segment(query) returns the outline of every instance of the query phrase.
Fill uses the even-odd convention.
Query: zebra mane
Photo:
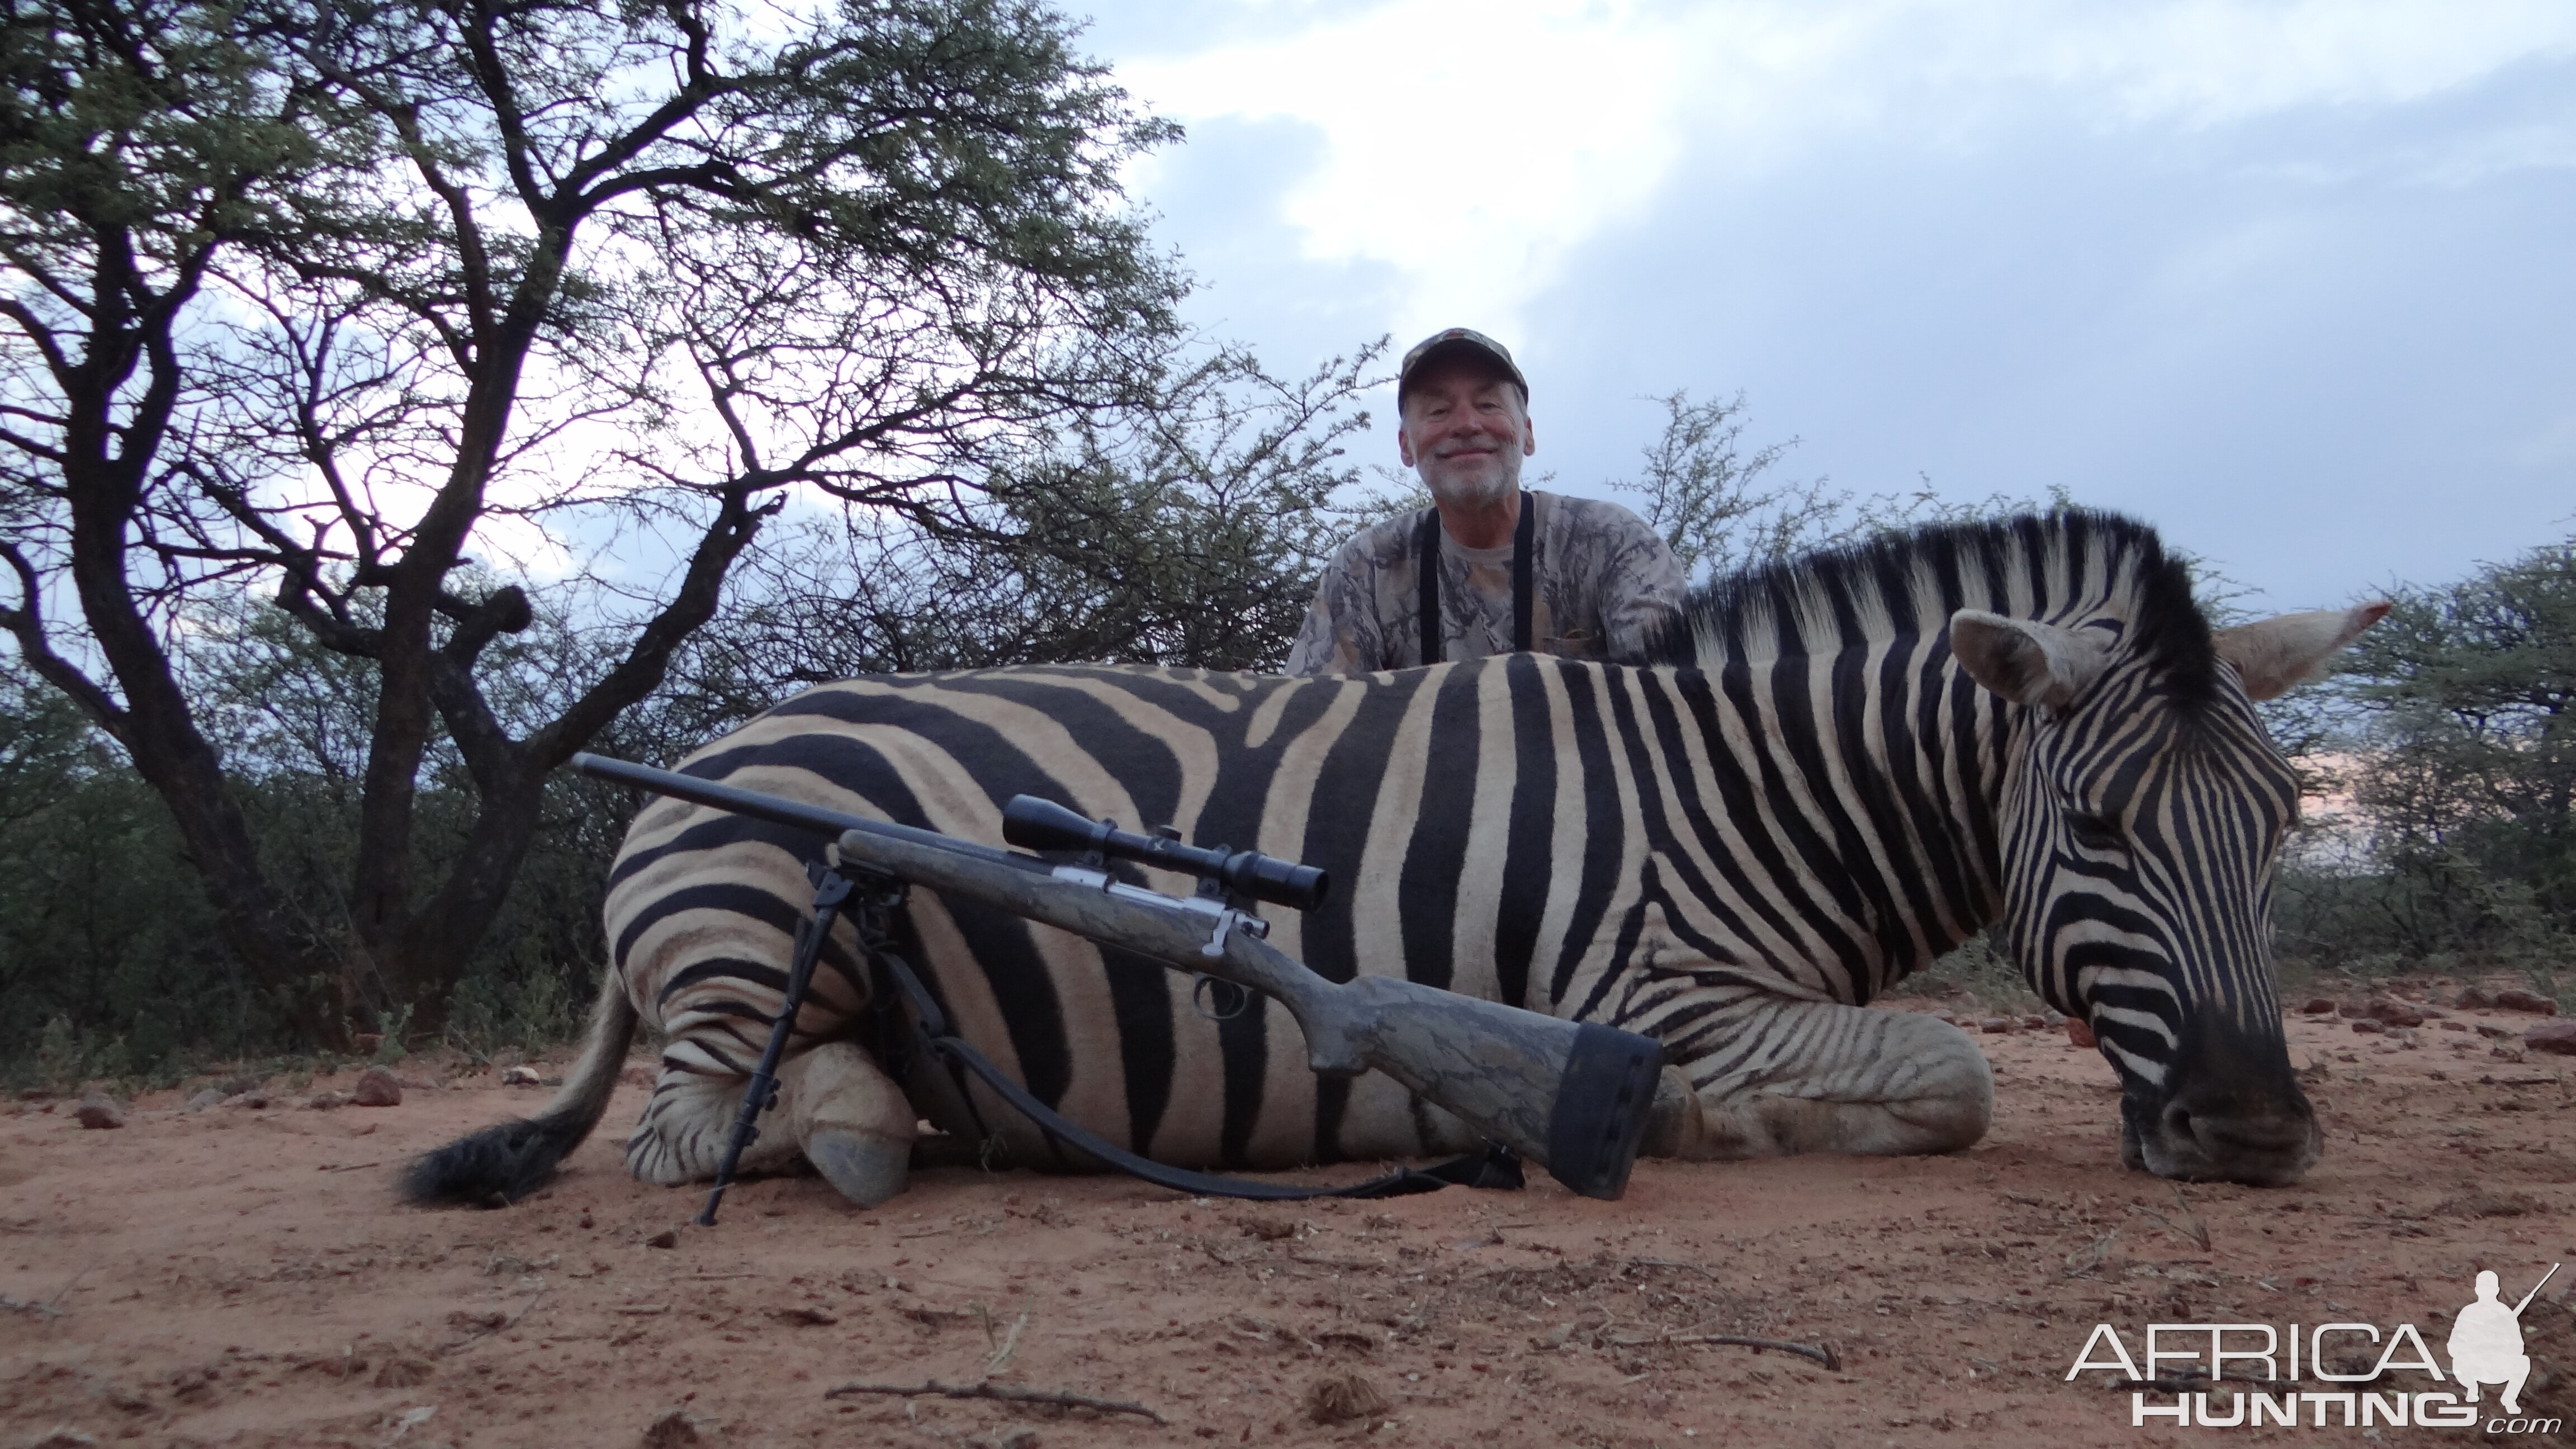
[[[2010,617],[2067,622],[2108,617],[2124,623],[2122,653],[2159,671],[2176,703],[2207,700],[2215,688],[2215,656],[2209,626],[2194,599],[2185,563],[2167,553],[2153,527],[2114,512],[2062,508],[1984,522],[1937,525],[1753,567],[1694,588],[1653,657],[1665,663],[1713,670],[1729,662],[1759,662],[1787,655],[1811,655],[1944,629],[1953,611],[1974,607]]]

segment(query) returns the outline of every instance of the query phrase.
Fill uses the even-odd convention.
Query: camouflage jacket
[[[1654,627],[1674,615],[1682,601],[1683,577],[1669,548],[1640,518],[1617,504],[1529,490],[1523,504],[1534,509],[1532,555],[1536,583],[1531,640],[1539,652],[1624,663],[1642,662],[1644,643]],[[1383,522],[1358,535],[1342,548],[1321,575],[1317,595],[1288,657],[1289,674],[1355,674],[1421,665],[1418,559],[1414,549],[1424,515],[1416,511]],[[1439,599],[1447,661],[1510,652],[1513,646],[1512,541],[1487,549],[1465,549],[1442,533]]]

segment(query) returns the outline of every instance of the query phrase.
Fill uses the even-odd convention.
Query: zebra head
[[[1962,608],[1951,617],[1950,647],[1966,675],[2005,702],[1999,838],[2004,935],[2025,975],[2048,1001],[2087,1029],[2122,1081],[2123,1159],[2167,1178],[2281,1185],[2297,1181],[2321,1153],[2316,1117],[2291,1068],[2271,965],[2269,902],[2280,848],[2298,812],[2298,781],[2253,708],[2321,670],[2333,655],[2387,612],[2388,604],[2277,617],[2213,633],[2186,599],[2174,603],[2180,568],[2165,562],[2163,618],[2097,612],[2048,623]]]

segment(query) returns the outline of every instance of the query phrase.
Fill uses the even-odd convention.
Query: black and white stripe
[[[1995,921],[2051,1004],[2093,1024],[2131,1093],[2131,1142],[2197,1080],[2243,1099],[2266,1042],[2287,1081],[2263,932],[2270,864],[2296,793],[2193,603],[2183,571],[2139,524],[2064,511],[2001,525],[1942,529],[1744,575],[1698,594],[1658,668],[1515,655],[1353,679],[1295,679],[1117,667],[1042,667],[845,681],[801,694],[681,763],[684,772],[991,843],[1011,794],[1324,866],[1337,882],[1331,902],[1305,917],[1272,908],[1273,942],[1332,979],[1379,972],[1660,1037],[1717,1126],[1665,1144],[1710,1155],[1816,1147],[1895,1152],[1959,1145],[1983,1130],[1991,1090],[1975,1049],[1917,1016],[1851,1010]],[[1284,1013],[1260,1004],[1223,1023],[1193,1011],[1186,977],[1016,918],[915,893],[902,933],[960,1032],[1062,1113],[1132,1149],[1175,1164],[1267,1167],[1458,1148],[1456,1124],[1380,1079],[1317,1080]],[[606,916],[622,990],[670,1039],[662,1082],[628,1149],[637,1175],[666,1183],[706,1174],[777,1001],[811,840],[710,809],[664,800],[638,816],[616,868]],[[1953,656],[1950,621],[1962,608],[2026,622],[2100,656],[2080,698],[2054,705],[2007,697]],[[800,1045],[859,1032],[867,978],[847,937],[826,955]],[[1853,1111],[1949,1101],[1943,1121],[1876,1126]],[[1005,1130],[1015,1150],[1043,1158],[1042,1139]]]

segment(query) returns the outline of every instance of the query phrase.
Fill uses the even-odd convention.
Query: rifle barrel
[[[1053,868],[1044,860],[927,830],[863,817],[677,773],[583,752],[574,754],[568,762],[576,771],[697,803],[810,831],[831,840],[852,831],[1044,873]]]
[[[2561,1265],[2554,1263],[2543,1277],[2514,1309],[2515,1317],[2519,1317],[2555,1273]]]

